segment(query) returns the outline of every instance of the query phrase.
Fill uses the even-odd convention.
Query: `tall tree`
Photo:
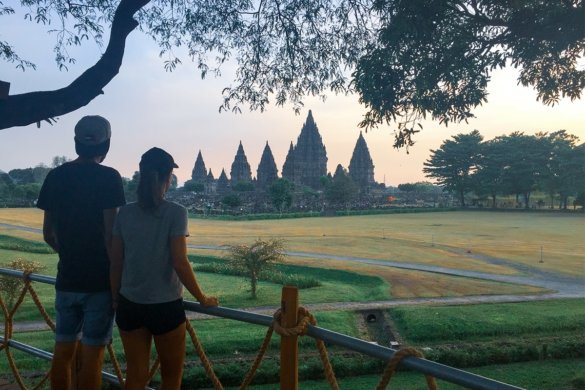
[[[273,181],[269,188],[269,192],[272,203],[277,210],[282,214],[284,210],[289,208],[292,204],[294,187],[294,183],[292,183],[286,179],[282,178]]]
[[[480,151],[477,162],[477,170],[473,176],[473,185],[474,191],[478,196],[482,196],[486,195],[491,197],[492,201],[492,207],[496,208],[496,201],[497,195],[503,193],[503,164],[505,160],[501,141],[496,139],[483,142],[480,146]]]
[[[545,173],[545,168],[549,160],[550,154],[549,144],[540,137],[526,135],[521,132],[514,132],[506,136],[497,137],[502,146],[502,186],[504,193],[517,195],[515,197],[523,196],[524,208],[529,208],[530,197],[533,191],[538,187],[539,181]]]
[[[329,203],[332,205],[343,208],[349,208],[350,202],[358,196],[359,189],[345,168],[344,169],[339,163],[332,179],[328,184],[325,190],[325,196]]]
[[[362,123],[365,128],[386,122],[398,121],[395,146],[411,145],[413,135],[420,130],[420,120],[428,115],[442,123],[465,121],[473,116],[472,110],[487,100],[487,86],[492,71],[510,65],[521,70],[517,81],[524,86],[533,86],[537,92],[537,99],[548,105],[556,104],[561,97],[579,99],[585,86],[585,71],[577,62],[585,53],[584,5],[582,0],[522,0],[516,1],[484,0],[382,0],[374,2],[374,10],[381,19],[382,25],[377,41],[371,43],[366,54],[360,60],[353,77],[361,101],[368,110]]]
[[[52,120],[86,105],[98,95],[120,70],[127,37],[136,27],[152,37],[161,50],[165,68],[171,71],[182,61],[173,55],[174,46],[185,47],[203,76],[220,73],[222,64],[230,59],[238,64],[233,85],[224,89],[222,109],[240,111],[242,104],[262,111],[272,99],[278,106],[290,102],[297,112],[302,106],[304,95],[323,96],[326,91],[347,92],[357,90],[367,111],[362,125],[367,127],[386,122],[398,121],[395,146],[410,146],[419,119],[427,114],[444,123],[463,120],[472,116],[471,110],[486,100],[486,88],[491,70],[509,65],[520,68],[520,83],[536,87],[540,101],[552,105],[561,97],[579,98],[585,85],[585,71],[577,68],[576,61],[585,52],[583,0],[484,0],[284,0],[280,1],[126,0],[115,1],[107,0],[19,0],[5,5],[0,1],[0,17],[15,13],[23,13],[24,19],[43,24],[56,33],[55,53],[58,66],[65,69],[75,61],[68,56],[67,46],[84,44],[91,37],[101,44],[109,26],[109,40],[101,58],[69,85],[57,90],[10,95],[7,83],[0,82],[0,129]],[[25,58],[21,58],[10,42],[0,40],[0,61],[8,61],[23,69],[35,66]],[[351,78],[347,77],[347,69],[356,69]]]
[[[452,137],[454,139],[444,141],[438,150],[431,150],[431,156],[424,164],[423,171],[427,177],[436,179],[438,184],[443,186],[448,191],[454,193],[458,196],[461,206],[465,208],[465,194],[473,189],[473,182],[472,175],[476,172],[480,150],[480,145],[483,139],[479,131],[475,130],[468,134],[459,134]]]
[[[0,96],[0,129],[31,124],[71,112],[87,104],[98,95],[119,71],[124,54],[126,38],[136,27],[150,35],[159,47],[166,70],[172,70],[182,61],[173,55],[175,47],[185,47],[203,77],[209,74],[219,75],[223,64],[230,59],[238,65],[234,83],[223,91],[223,109],[239,111],[241,103],[246,103],[250,108],[263,110],[271,99],[279,105],[290,102],[297,111],[302,107],[302,98],[306,95],[318,96],[329,90],[348,92],[347,67],[356,63],[367,43],[375,38],[374,20],[371,10],[371,1],[342,0],[333,2],[326,0],[243,1],[225,0],[210,1],[198,0],[171,1],[167,0],[82,0],[74,2],[66,0],[23,0],[6,5],[0,4],[0,16],[20,12],[28,20],[48,25],[56,34],[55,54],[58,66],[65,69],[75,61],[68,54],[67,47],[84,43],[92,37],[101,45],[106,26],[111,22],[109,42],[103,55],[95,64],[69,85],[59,90]],[[0,40],[0,60],[12,62],[24,70],[35,65],[21,57],[11,43]]]
[[[576,183],[580,165],[585,164],[584,160],[579,160],[574,152],[578,137],[568,133],[564,130],[560,130],[550,134],[544,133],[539,135],[542,141],[546,146],[549,154],[540,179],[539,180],[539,187],[544,191],[548,193],[551,198],[551,206],[552,208],[554,196],[559,194],[559,208],[567,209],[568,197],[576,194],[577,188]]]

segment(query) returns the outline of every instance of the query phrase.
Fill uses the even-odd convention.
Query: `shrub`
[[[17,277],[5,276],[0,276],[0,291],[4,293],[9,307],[12,307],[16,298],[22,290],[24,283],[23,279]],[[46,267],[37,262],[29,261],[19,258],[16,259],[1,265],[1,267],[24,271],[32,273],[37,272],[45,268]]]

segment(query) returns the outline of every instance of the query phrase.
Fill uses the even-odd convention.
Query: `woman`
[[[142,155],[140,163],[140,179],[137,192],[138,200],[121,208],[114,225],[111,254],[111,285],[117,323],[121,336],[127,361],[126,389],[144,389],[148,380],[151,343],[153,338],[160,361],[162,385],[161,389],[180,389],[185,353],[185,315],[182,305],[182,285],[199,301],[205,306],[216,306],[218,302],[216,297],[206,297],[200,289],[186,254],[186,238],[188,234],[187,211],[183,206],[165,200],[164,195],[171,185],[172,170],[177,167],[171,155],[159,148],[152,148]]]

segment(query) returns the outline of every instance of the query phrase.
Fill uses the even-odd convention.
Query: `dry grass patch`
[[[8,228],[4,228],[0,226],[0,235],[4,235],[9,236],[25,239],[35,241],[43,241],[42,233],[37,233],[24,231],[13,229]]]
[[[545,293],[545,289],[536,287],[510,284],[460,277],[425,272],[351,263],[341,261],[305,258],[288,257],[287,262],[301,265],[350,271],[367,275],[378,276],[390,283],[390,295],[395,298],[439,297],[452,296],[509,294],[532,294]]]
[[[37,228],[42,228],[43,220],[43,211],[39,209],[33,208],[0,208],[0,223],[4,223]]]
[[[553,212],[481,212],[467,211],[432,213],[404,214],[252,221],[222,221],[198,219],[190,219],[190,243],[216,245],[247,243],[259,237],[281,237],[287,240],[289,250],[418,263],[502,274],[513,274],[513,269],[492,264],[474,256],[490,256],[537,267],[546,270],[585,277],[585,245],[581,238],[585,222],[585,215]],[[42,228],[42,210],[31,209],[0,209],[0,222]],[[38,240],[38,236],[30,233],[11,231],[10,235]],[[542,246],[543,262],[539,262]]]
[[[584,275],[585,263],[585,244],[580,241],[585,221],[585,216],[580,214],[505,212],[445,212],[441,213],[402,214],[283,220],[251,221],[219,221],[190,219],[191,243],[219,245],[229,243],[247,242],[254,238],[272,236],[283,237],[288,241],[290,250],[324,253],[438,265],[450,267],[508,274],[513,271],[470,257],[467,252],[473,255],[485,255],[531,265],[544,269],[576,275]],[[545,262],[540,263],[540,249],[542,245]]]

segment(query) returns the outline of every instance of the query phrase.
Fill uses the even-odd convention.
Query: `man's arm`
[[[43,236],[44,240],[55,252],[59,253],[59,248],[58,239],[53,221],[53,218],[51,212],[47,210],[44,211],[43,230]]]
[[[118,302],[123,268],[124,254],[124,244],[121,237],[114,236],[111,241],[110,254],[110,283],[111,291],[112,295],[113,307],[116,308]]]
[[[112,256],[111,252],[112,238],[112,232],[114,223],[118,212],[118,208],[114,208],[108,209],[103,210],[104,232],[104,242],[108,255],[111,261]]]

